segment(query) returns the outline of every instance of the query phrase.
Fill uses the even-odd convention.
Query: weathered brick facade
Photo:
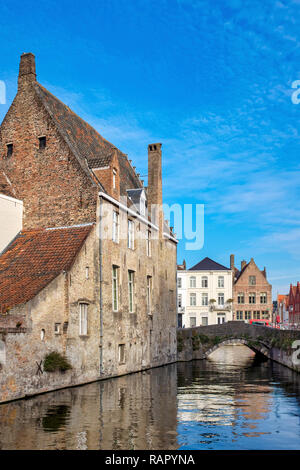
[[[0,319],[7,329],[10,315],[25,315],[26,332],[5,335],[6,351],[6,375],[2,375],[0,383],[0,401],[32,393],[141,370],[176,361],[176,243],[169,228],[163,224],[163,213],[156,222],[140,212],[128,195],[127,190],[142,190],[143,184],[127,156],[107,141],[36,81],[34,55],[24,53],[21,57],[18,92],[0,128],[0,169],[5,172],[17,194],[24,204],[23,228],[59,227],[90,223],[96,224],[86,243],[70,269],[61,273],[48,285],[23,304],[16,304],[6,317]],[[149,207],[162,204],[161,144],[152,144],[149,148],[149,176],[148,193]],[[74,369],[65,373],[35,375],[37,365],[46,353],[54,349],[65,352]],[[79,336],[79,303],[85,300],[88,305],[89,332],[87,339]],[[113,266],[118,270],[117,286],[118,308],[113,308]],[[119,239],[113,241],[113,212],[119,215]],[[55,323],[69,324],[63,335],[54,335]],[[129,275],[133,280],[133,307],[129,310]],[[128,219],[133,223],[133,244],[129,248]],[[89,280],[85,280],[86,262],[91,270]],[[45,330],[45,340],[41,342],[41,330]],[[19,350],[19,356],[14,356],[14,350]]]

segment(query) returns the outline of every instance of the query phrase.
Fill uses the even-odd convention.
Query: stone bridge
[[[241,321],[232,321],[223,324],[181,329],[177,330],[178,361],[187,361],[195,359],[206,359],[214,351],[223,345],[234,344],[243,344],[248,347],[256,353],[264,356],[269,359],[273,360],[297,371],[300,372],[300,365],[297,365],[292,355],[297,350],[292,347],[295,340],[299,340],[299,349],[300,345],[300,331],[285,330],[281,330],[261,325],[253,325],[247,324]]]

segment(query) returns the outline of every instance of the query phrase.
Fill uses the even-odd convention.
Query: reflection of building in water
[[[62,390],[27,400],[0,405],[0,449],[127,449],[174,449],[178,448],[176,431],[177,421],[176,383],[177,377],[176,364],[170,366],[92,384],[76,388]]]
[[[188,385],[179,381],[178,396],[178,420],[182,422],[196,422],[221,426],[230,425],[234,427],[242,421],[242,426],[251,430],[257,428],[257,421],[263,420],[271,408],[270,386],[254,382],[249,373],[254,353],[246,347],[242,346],[222,346],[209,356],[209,360],[199,362],[199,371],[192,370],[190,380],[193,382]],[[178,365],[179,373],[183,366]],[[262,370],[261,374],[266,374],[266,370]],[[266,383],[268,378],[264,375]],[[255,370],[256,375],[259,369]],[[248,433],[243,433],[246,437]],[[185,371],[181,373],[186,375]]]

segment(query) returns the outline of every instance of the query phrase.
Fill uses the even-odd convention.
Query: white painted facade
[[[23,202],[17,199],[1,194],[0,195],[0,254],[4,249],[12,240],[22,228]]]
[[[181,270],[177,271],[178,307],[178,326],[180,326],[180,317],[182,320],[182,327],[188,328],[190,327],[217,324],[233,320],[233,306],[232,302],[227,302],[233,298],[232,289],[232,272],[229,270],[217,270],[213,271],[209,270],[205,271],[185,270]]]

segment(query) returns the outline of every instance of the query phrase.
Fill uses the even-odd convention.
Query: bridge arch
[[[228,338],[230,339],[225,339],[210,347],[204,352],[204,357],[207,358],[216,350],[225,345],[234,345],[243,344],[256,353],[262,354],[264,356],[268,358],[270,358],[270,347],[261,341],[254,340],[242,338],[231,338],[233,339]]]

